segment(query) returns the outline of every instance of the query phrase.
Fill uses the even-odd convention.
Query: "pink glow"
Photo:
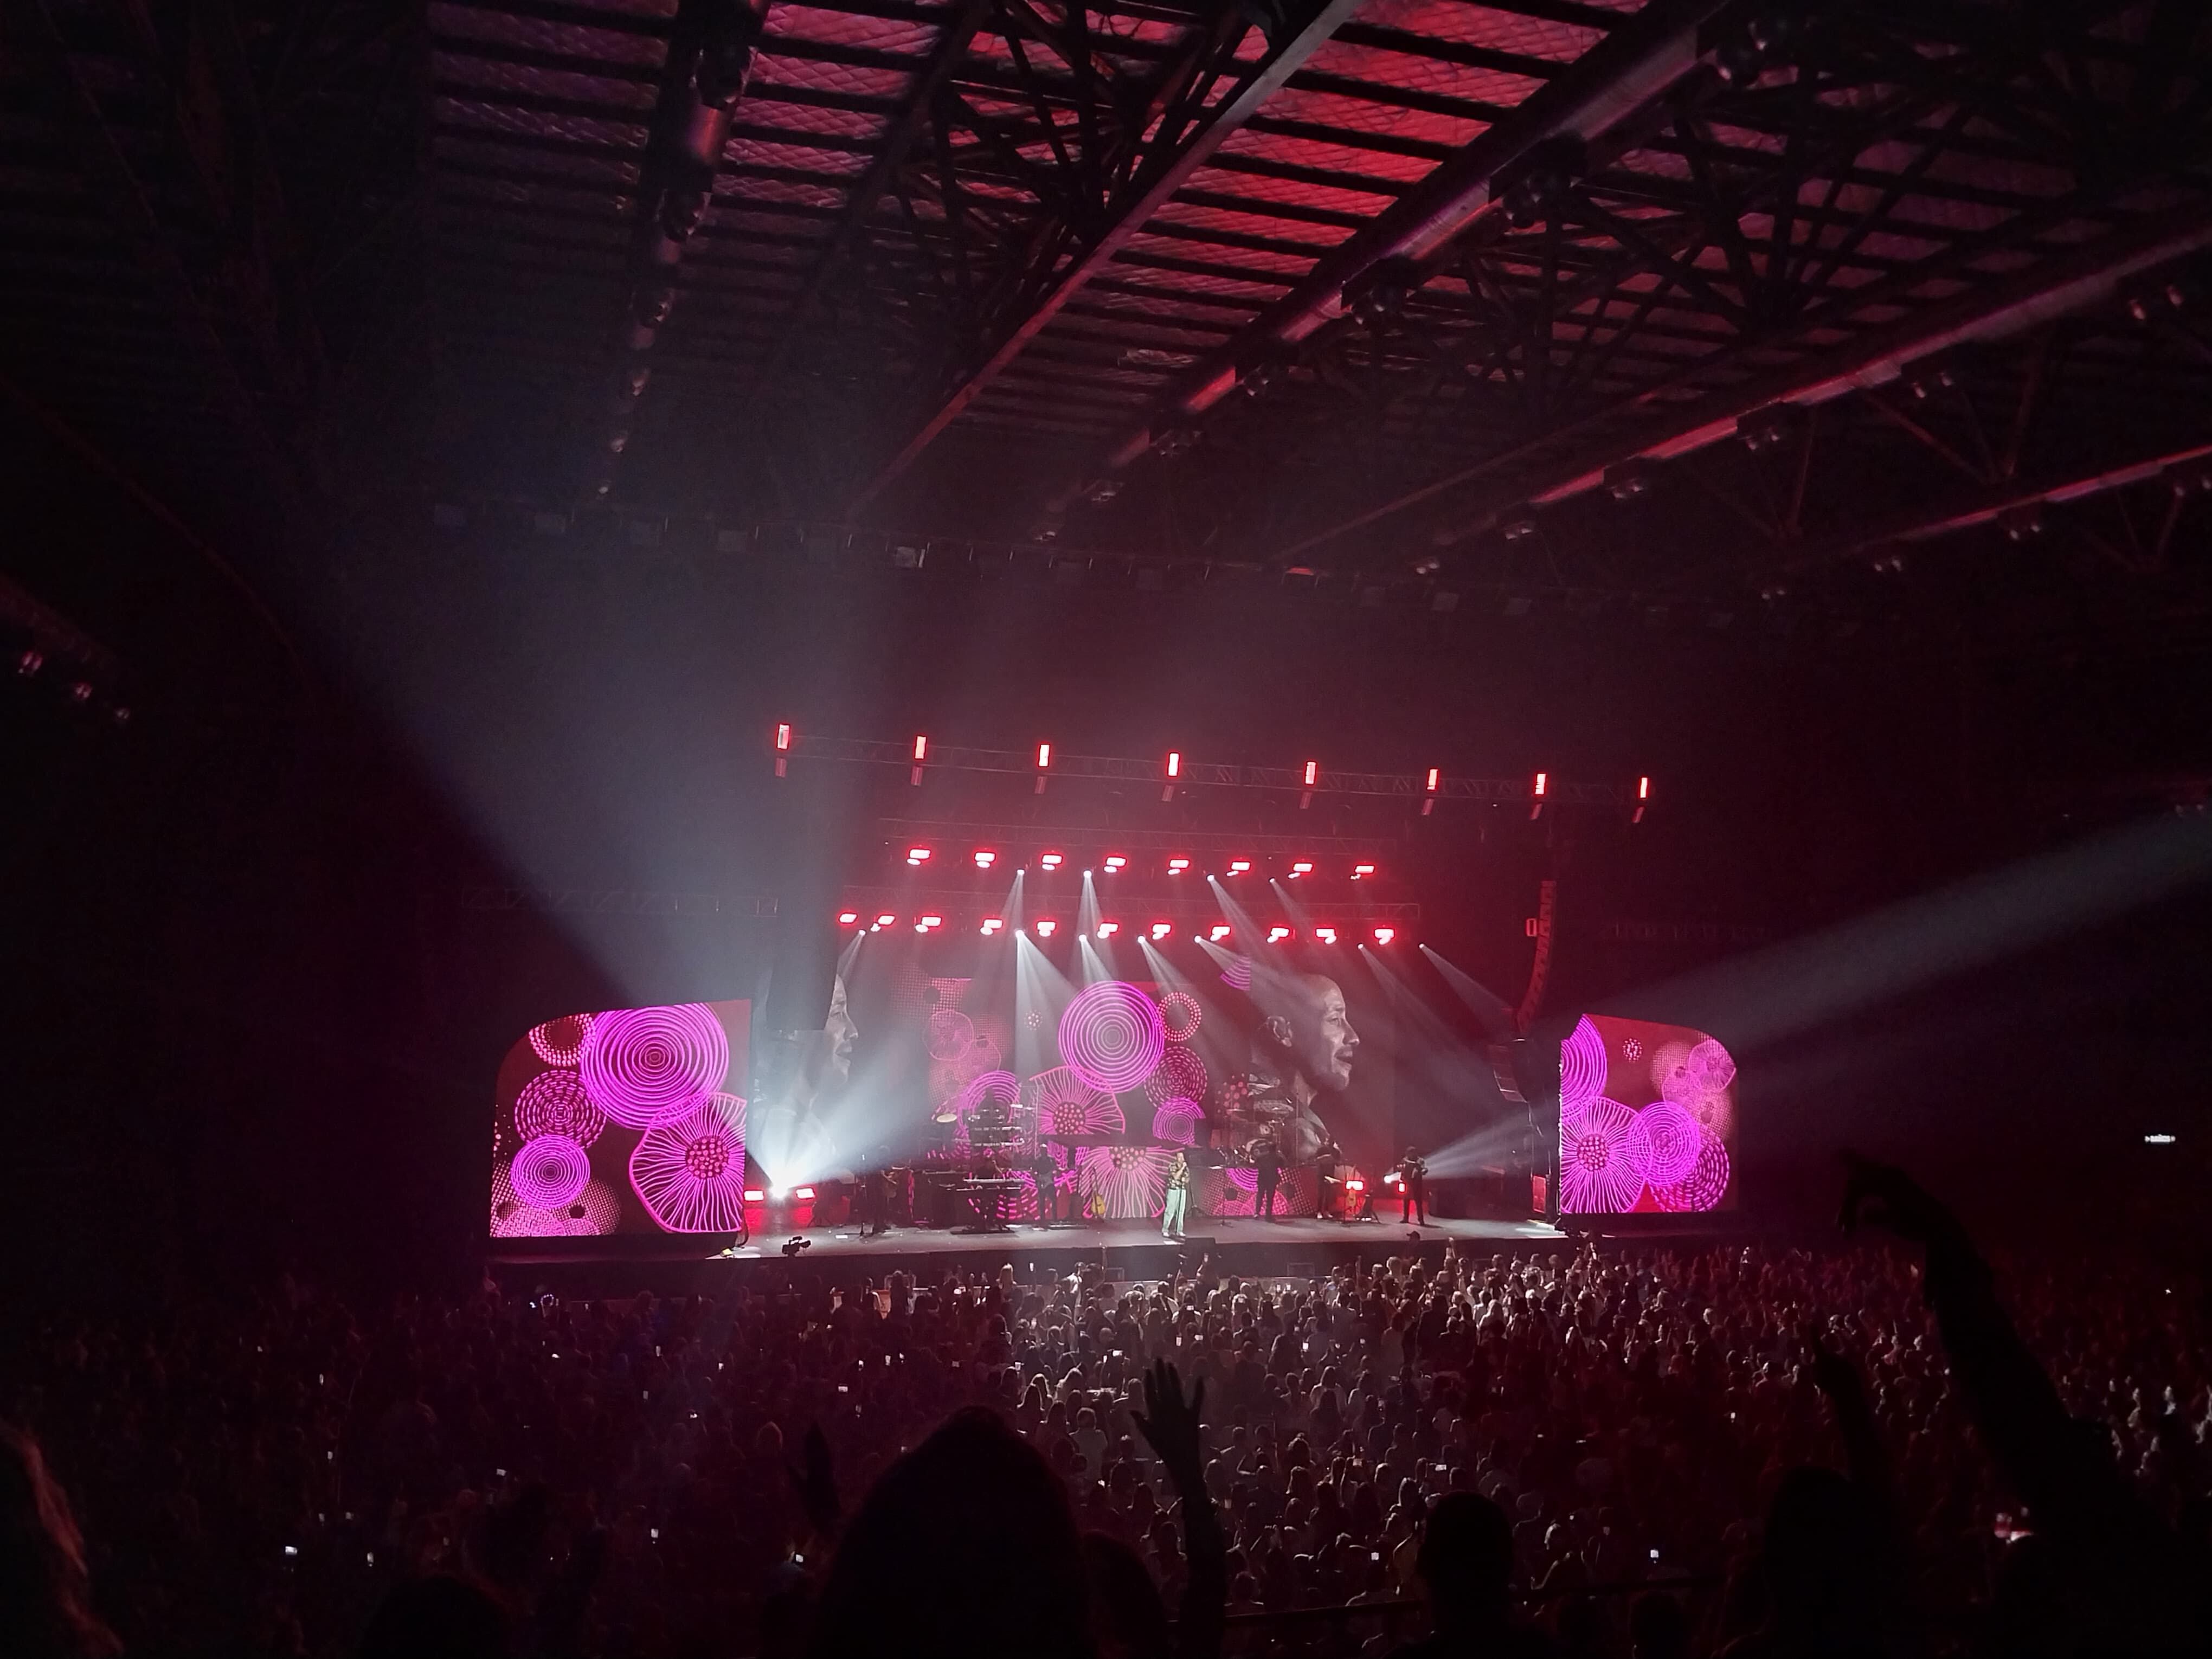
[[[1172,779],[1179,776],[1181,757],[1179,751],[1170,751],[1168,756],[1166,772],[1169,778]]]
[[[1172,1042],[1184,1042],[1197,1031],[1202,1021],[1202,1010],[1197,1000],[1187,993],[1171,990],[1158,999],[1165,1036]],[[1154,936],[1158,938],[1169,924],[1158,924]]]
[[[1395,928],[1387,927],[1379,927],[1373,930],[1373,939],[1377,945],[1387,945],[1395,941]]]
[[[1426,780],[1426,792],[1433,793],[1438,790],[1440,784],[1440,769],[1433,767],[1428,769]]]
[[[928,740],[925,735],[917,735],[914,741],[912,754],[913,760],[916,763],[925,762],[927,756]]]
[[[1682,1182],[1690,1176],[1697,1163],[1703,1128],[1685,1106],[1662,1100],[1643,1107],[1637,1114],[1637,1129],[1624,1144],[1631,1162],[1653,1187]]]
[[[1188,1146],[1195,1145],[1203,1115],[1195,1103],[1187,1098],[1171,1097],[1158,1103],[1152,1123],[1152,1137],[1157,1141]]]
[[[1317,780],[1317,761],[1310,760],[1304,764],[1304,787],[1314,787]]]
[[[1202,1060],[1190,1048],[1172,1043],[1163,1051],[1158,1068],[1144,1082],[1145,1091],[1156,1105],[1177,1097],[1194,1103],[1205,1099],[1211,1080]]]
[[[1074,996],[1060,1018],[1057,1032],[1062,1057],[1079,1075],[1097,1087],[1115,1093],[1138,1086],[1159,1066],[1165,1042],[1160,1011],[1142,992],[1120,981],[1104,981],[1086,987]]]
[[[1040,769],[1048,769],[1051,760],[1052,746],[1048,741],[1038,744],[1036,764]]]
[[[1232,988],[1249,991],[1253,986],[1253,966],[1250,957],[1242,955],[1235,955],[1231,957],[1228,966],[1219,977]]]
[[[515,1156],[509,1169],[509,1182],[517,1197],[527,1205],[547,1210],[565,1208],[582,1193],[590,1177],[590,1156],[578,1142],[561,1135],[541,1135],[526,1141]]]
[[[607,1118],[592,1103],[578,1072],[556,1068],[537,1074],[523,1085],[514,1103],[513,1115],[517,1136],[525,1141],[548,1135],[562,1136],[587,1149],[603,1133]]]
[[[1092,1085],[1070,1066],[1060,1066],[1036,1073],[1019,1088],[1022,1103],[1037,1114],[1039,1133],[1043,1136],[1083,1137],[1125,1133],[1127,1127],[1124,1113],[1113,1094]]]
[[[1653,1188],[1653,1197],[1662,1210],[1671,1212],[1698,1212],[1717,1209],[1727,1192],[1730,1176],[1730,1162],[1725,1146],[1718,1138],[1709,1132],[1702,1133],[1691,1172],[1679,1182]]]
[[[683,1233],[733,1232],[741,1224],[744,1198],[745,1102],[735,1097],[717,1093],[669,1120],[647,1129],[633,1152],[629,1164],[631,1187],[650,1215],[665,1231]]]
[[[1560,1096],[1563,1112],[1577,1109],[1601,1096],[1606,1085],[1608,1064],[1604,1041],[1591,1020],[1584,1015],[1561,1046]]]
[[[726,1036],[710,1008],[696,1003],[607,1012],[598,1017],[585,1046],[580,1068],[583,1083],[593,1103],[616,1121],[633,1128],[646,1128],[690,1112],[725,1084],[730,1062]]]
[[[1638,1130],[1636,1113],[1619,1103],[1601,1097],[1589,1102],[1577,1112],[1562,1116],[1559,1157],[1561,1210],[1578,1213],[1622,1213],[1633,1208],[1645,1184],[1627,1152],[1627,1144]]]
[[[589,1013],[578,1013],[560,1018],[533,1027],[527,1036],[531,1045],[539,1059],[552,1066],[573,1066],[577,1064],[592,1029],[594,1017]]]
[[[775,747],[778,751],[788,751],[792,746],[793,738],[793,726],[787,723],[779,723],[775,730]]]

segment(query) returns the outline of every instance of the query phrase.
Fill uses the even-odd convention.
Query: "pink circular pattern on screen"
[[[1644,1184],[1628,1152],[1627,1143],[1637,1131],[1637,1115],[1631,1109],[1610,1099],[1600,1098],[1589,1103],[1570,1120],[1563,1115],[1559,1153],[1559,1192],[1561,1210],[1578,1213],[1620,1213],[1633,1208]]]
[[[589,1012],[568,1015],[534,1026],[528,1034],[528,1041],[539,1059],[552,1066],[572,1066],[577,1065],[594,1022],[594,1017]]]
[[[1677,1212],[1706,1211],[1717,1207],[1727,1190],[1731,1171],[1726,1148],[1717,1138],[1709,1133],[1702,1133],[1691,1172],[1680,1181],[1652,1187],[1653,1198],[1662,1210]]]
[[[1161,1148],[1115,1146],[1082,1148],[1077,1164],[1079,1188],[1085,1199],[1100,1197],[1108,1218],[1121,1219],[1157,1217],[1164,1209],[1170,1152]]]
[[[1164,994],[1158,1000],[1165,1036],[1171,1042],[1186,1042],[1197,1031],[1202,1023],[1202,1010],[1197,1000],[1188,993],[1176,991]]]
[[[524,1204],[547,1210],[565,1208],[582,1193],[590,1177],[590,1156],[579,1143],[564,1136],[548,1134],[531,1139],[519,1150],[510,1165],[509,1179],[514,1193]]]
[[[581,1057],[580,1073],[592,1101],[615,1121],[634,1128],[648,1128],[692,1112],[723,1085],[729,1068],[727,1038],[719,1020],[707,1006],[696,1003],[606,1012],[594,1019]]]
[[[577,1071],[556,1068],[540,1073],[525,1084],[518,1095],[513,1113],[516,1133],[526,1140],[544,1135],[562,1135],[587,1148],[595,1143],[605,1129],[605,1115],[592,1101]]]
[[[1235,955],[1231,957],[1227,968],[1220,975],[1223,982],[1236,989],[1250,991],[1253,984],[1253,963],[1249,956]]]
[[[1607,1060],[1604,1042],[1591,1020],[1584,1015],[1561,1046],[1560,1095],[1562,1110],[1573,1110],[1586,1105],[1602,1095],[1607,1075]]]
[[[1012,1073],[1000,1069],[983,1073],[969,1080],[954,1103],[956,1115],[963,1126],[968,1117],[988,1101],[995,1100],[1002,1104],[1012,1105],[1020,1099],[1020,1082]]]
[[[933,1060],[950,1060],[958,1059],[967,1052],[975,1039],[974,1024],[968,1016],[956,1010],[940,1009],[931,1015],[928,1021],[927,1043],[928,1053]]]
[[[1188,1146],[1195,1145],[1202,1115],[1194,1103],[1187,1098],[1171,1097],[1160,1103],[1155,1113],[1152,1126],[1152,1136],[1155,1140]]]
[[[647,1129],[631,1154],[629,1169],[632,1188],[650,1215],[666,1231],[684,1233],[735,1231],[741,1224],[745,1161],[744,1146],[745,1103],[736,1097],[720,1094]]]
[[[1687,1109],[1677,1103],[1663,1100],[1648,1104],[1638,1111],[1636,1129],[1623,1142],[1632,1164],[1653,1187],[1686,1180],[1696,1165],[1704,1130]]]
[[[974,1037],[968,1047],[953,1063],[963,1083],[982,1074],[1001,1069],[1002,1055],[999,1045],[989,1037],[979,1035]]]
[[[1058,1024],[1059,1046],[1067,1065],[1094,1086],[1115,1093],[1137,1087],[1158,1066],[1166,1042],[1160,1011],[1145,994],[1121,981],[1102,981],[1085,987],[1071,1000]]]
[[[568,1220],[578,1233],[588,1235],[611,1234],[617,1230],[620,1216],[620,1200],[615,1190],[605,1182],[593,1180],[568,1207]]]
[[[1193,1102],[1204,1099],[1210,1082],[1206,1066],[1191,1049],[1171,1042],[1164,1052],[1158,1066],[1145,1082],[1145,1092],[1156,1104],[1177,1097]]]
[[[1022,1102],[1037,1112],[1039,1134],[1048,1137],[1081,1137],[1124,1133],[1127,1128],[1126,1117],[1117,1099],[1111,1093],[1094,1086],[1070,1066],[1060,1066],[1034,1074],[1021,1088]]]

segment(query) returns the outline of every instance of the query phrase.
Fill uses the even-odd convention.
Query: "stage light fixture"
[[[1181,757],[1179,751],[1170,751],[1167,758],[1166,775],[1170,779],[1178,778],[1180,773]]]
[[[1357,1177],[1346,1180],[1345,1185],[1347,1192],[1354,1194],[1363,1193],[1365,1188],[1365,1182]]]
[[[1374,929],[1372,936],[1376,944],[1387,945],[1392,942],[1395,936],[1395,929],[1388,927],[1381,927]]]
[[[1231,932],[1231,928],[1226,925],[1216,925],[1212,928],[1210,937],[1212,941],[1218,944],[1228,937]]]
[[[916,927],[916,932],[927,933],[943,926],[943,916],[934,915],[925,915],[919,919]]]
[[[1354,866],[1352,878],[1355,880],[1361,879],[1372,875],[1376,872],[1376,866],[1370,863],[1364,863]]]
[[[1039,860],[1042,868],[1047,871],[1056,871],[1064,861],[1062,854],[1055,852],[1043,854]]]
[[[849,927],[856,924],[860,920],[859,913],[849,910],[840,912],[838,921],[840,927]]]
[[[1290,878],[1296,879],[1311,873],[1315,867],[1313,862],[1302,860],[1294,863],[1290,872]]]
[[[2176,1144],[2177,1137],[2170,1133],[2155,1132],[2144,1134],[2143,1141],[2146,1146],[2169,1146]]]
[[[1239,860],[1231,862],[1228,868],[1228,872],[1231,876],[1249,872],[1252,867],[1251,860]]]
[[[1270,928],[1267,936],[1267,942],[1272,945],[1280,943],[1291,935],[1291,930],[1285,927],[1277,926]]]
[[[906,861],[911,866],[918,866],[927,862],[932,856],[932,850],[924,847],[912,847],[908,849]]]
[[[1185,872],[1189,869],[1192,860],[1187,857],[1175,857],[1170,859],[1167,863],[1168,872],[1171,874],[1178,874]]]
[[[769,1190],[769,1197],[771,1201],[781,1202],[788,1195],[788,1189],[780,1185],[771,1185]]]
[[[811,1186],[800,1186],[793,1189],[793,1199],[805,1201],[812,1201],[816,1197],[816,1189]]]
[[[998,918],[987,918],[982,921],[980,930],[982,936],[988,938],[994,936],[1002,930],[1005,925],[1003,919]]]
[[[1638,777],[1637,800],[1632,817],[1632,823],[1640,823],[1644,814],[1650,793],[1651,779],[1647,775]]]
[[[1547,795],[1548,787],[1548,774],[1543,771],[1539,771],[1534,775],[1532,793],[1534,797],[1541,799]]]
[[[767,1195],[764,1190],[757,1188],[747,1188],[743,1191],[743,1200],[749,1204],[759,1204],[764,1202]]]
[[[988,849],[976,849],[973,855],[975,866],[980,870],[988,871],[995,862],[997,855],[994,850]]]
[[[1037,765],[1040,769],[1049,769],[1052,746],[1049,742],[1041,742],[1037,747]]]
[[[1115,872],[1125,868],[1128,861],[1125,856],[1116,854],[1107,856],[1103,862],[1104,869],[1109,873]]]
[[[1338,939],[1338,931],[1332,927],[1324,926],[1315,928],[1315,937],[1318,941],[1326,945],[1334,945]]]
[[[1310,760],[1304,763],[1304,785],[1310,789],[1316,785],[1317,779],[1317,761]]]
[[[914,740],[912,750],[912,759],[918,763],[925,762],[927,758],[927,746],[928,740],[926,736],[918,734]]]
[[[1158,941],[1164,940],[1172,932],[1172,924],[1166,921],[1158,921],[1153,924],[1151,929],[1151,936],[1153,940]]]
[[[1529,817],[1532,821],[1540,817],[1548,793],[1548,773],[1538,770],[1534,775],[1531,791],[1531,805]]]
[[[1042,918],[1033,923],[1034,930],[1038,937],[1048,939],[1054,935],[1057,927],[1056,921],[1050,918]]]
[[[788,723],[779,723],[775,729],[775,747],[780,752],[787,752],[792,749],[793,733],[792,726]]]
[[[1426,793],[1436,793],[1440,788],[1440,768],[1432,767],[1428,769],[1425,782]]]
[[[1112,921],[1102,921],[1097,926],[1096,932],[1097,937],[1103,939],[1110,938],[1119,932],[1119,924]]]
[[[896,915],[890,913],[882,913],[875,921],[874,927],[878,929],[894,925],[896,920]]]

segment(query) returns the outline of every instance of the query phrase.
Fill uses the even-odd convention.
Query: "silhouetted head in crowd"
[[[49,1476],[37,1439],[10,1426],[0,1424],[0,1652],[28,1659],[69,1659],[118,1653],[121,1644],[94,1613],[82,1542],[64,1492]]]
[[[1085,1551],[1063,1483],[1043,1458],[992,1410],[974,1407],[957,1413],[920,1445],[890,1465],[865,1498],[844,1534],[821,1599],[812,1647],[813,1659],[949,1659],[952,1656],[1018,1651],[1038,1659],[1093,1659]]]
[[[1880,1626],[1889,1587],[1881,1522],[1868,1496],[1833,1470],[1808,1466],[1790,1471],[1778,1488],[1767,1517],[1761,1554],[1764,1582],[1771,1612],[1769,1630],[1796,1648],[1826,1650],[1838,1641],[1872,1640]]]
[[[501,1659],[509,1650],[505,1616],[498,1602],[483,1589],[455,1576],[435,1575],[401,1584],[390,1592],[373,1615],[357,1652],[357,1659]]]
[[[1164,1659],[1173,1650],[1166,1606],[1146,1565],[1133,1548],[1108,1534],[1093,1532],[1083,1537],[1091,1602],[1091,1627],[1099,1659]]]
[[[1441,1498],[1427,1518],[1416,1561],[1416,1573],[1425,1590],[1437,1633],[1444,1638],[1468,1635],[1504,1624],[1509,1607],[1508,1589],[1513,1563],[1513,1534],[1505,1512],[1489,1499],[1471,1492],[1455,1492]]]

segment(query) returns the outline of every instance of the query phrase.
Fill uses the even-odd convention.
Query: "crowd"
[[[7,1357],[0,1645],[7,1653],[691,1655],[1392,1653],[1651,1656],[2195,1651],[2206,1630],[2212,1363],[2197,1298],[2181,1283],[2081,1265],[1990,1274],[1948,1213],[1894,1171],[1870,1170],[1854,1196],[1903,1236],[1832,1248],[1588,1246],[1402,1256],[1304,1280],[1246,1280],[1206,1267],[1160,1282],[892,1273],[884,1283],[795,1267],[712,1300],[407,1299],[368,1314],[290,1281],[250,1308],[180,1310],[150,1325],[55,1323]]]

